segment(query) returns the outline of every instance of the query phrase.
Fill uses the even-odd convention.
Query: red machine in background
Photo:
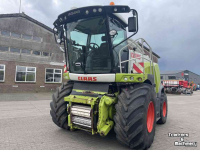
[[[163,82],[162,83],[165,89],[166,94],[167,93],[176,94],[182,94],[180,93],[188,94],[192,94],[193,92],[192,88],[189,86],[188,85],[188,81],[180,80],[163,80]]]
[[[193,85],[193,91],[196,91],[197,89],[197,84],[193,83],[192,87]]]
[[[193,83],[194,82],[188,83],[188,81],[186,81],[185,80],[185,84],[187,82],[187,84],[188,85],[182,88],[182,93],[184,94],[188,94],[192,95],[193,93],[193,86],[194,88]]]

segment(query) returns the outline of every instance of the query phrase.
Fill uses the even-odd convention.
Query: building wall
[[[9,93],[18,92],[44,92],[55,91],[57,87],[58,87],[62,84],[60,83],[45,83],[45,68],[60,69],[62,69],[62,74],[63,72],[63,66],[58,66],[45,64],[27,63],[11,61],[1,61],[0,59],[0,64],[4,64],[5,66],[5,80],[4,82],[0,82],[0,93],[5,93],[11,92]],[[28,82],[15,82],[16,70],[16,66],[21,66],[36,67],[36,82],[32,83]],[[62,82],[66,82],[65,81],[63,78],[63,74],[62,76]]]
[[[45,68],[62,69],[62,73],[64,68],[63,57],[63,53],[59,50],[59,46],[55,43],[54,36],[49,27],[48,29],[37,24],[33,21],[31,21],[23,17],[27,15],[22,14],[15,14],[15,17],[7,17],[0,15],[0,46],[9,47],[8,51],[0,51],[0,64],[5,65],[5,81],[0,83],[0,93],[5,92],[40,92],[55,91],[56,88],[62,84],[60,83],[45,83]],[[16,66],[23,66],[36,67],[36,82],[32,83],[28,82],[24,83],[25,82],[15,82]],[[16,33],[21,35],[20,39],[10,36],[6,36],[2,35],[2,31],[7,31],[11,33],[9,34]],[[39,37],[43,40],[39,41],[36,41],[32,39],[22,39],[23,35],[27,35],[32,37]],[[15,53],[11,52],[10,48],[16,48],[20,49],[20,53]],[[31,54],[26,54],[22,53],[22,49],[31,50]],[[41,52],[41,55],[34,55],[32,51],[37,51]],[[52,55],[46,56],[42,55],[44,51]],[[65,82],[64,79],[61,81]]]

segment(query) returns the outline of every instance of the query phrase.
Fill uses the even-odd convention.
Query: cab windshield
[[[95,18],[81,19],[75,22],[68,23],[66,32],[67,38],[67,45],[68,57],[70,72],[73,73],[96,73],[94,74],[102,73],[110,73],[111,71],[111,60],[108,41],[108,37],[106,33],[106,18],[102,17],[93,17]]]

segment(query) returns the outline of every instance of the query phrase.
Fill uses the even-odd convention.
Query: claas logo
[[[78,77],[78,80],[81,81],[97,81],[97,77]]]
[[[133,58],[141,57],[141,55],[137,54],[131,53],[131,57]],[[141,58],[137,58],[139,59]]]

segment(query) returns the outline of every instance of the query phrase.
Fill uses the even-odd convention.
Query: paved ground
[[[38,101],[33,100],[29,95],[29,101],[11,101],[16,99],[21,100],[25,100],[26,94],[21,95],[13,94],[9,96],[5,94],[4,95],[0,94],[0,150],[27,150],[31,149],[36,150],[78,150],[76,149],[85,150],[94,150],[98,149],[107,150],[120,150],[127,149],[119,144],[116,140],[114,132],[111,132],[107,137],[103,138],[97,135],[92,136],[85,132],[81,131],[77,131],[73,132],[65,131],[61,129],[54,125],[49,114],[49,104],[51,95],[50,93],[39,95],[42,93],[34,95]],[[150,150],[194,150],[200,149],[200,145],[197,146],[197,148],[185,147],[175,147],[174,144],[175,141],[180,141],[180,138],[174,137],[168,137],[168,133],[189,133],[189,137],[184,139],[187,141],[196,142],[200,143],[200,121],[199,117],[200,111],[200,92],[195,92],[193,96],[175,95],[169,95],[168,98],[169,111],[167,124],[163,125],[156,125],[156,134],[154,142]],[[40,97],[42,99],[39,101]]]
[[[22,93],[24,94],[18,93],[0,93],[0,101],[25,101],[30,100],[28,101],[32,100],[34,101],[41,100],[50,100],[52,95],[52,93],[48,92],[50,93]]]

